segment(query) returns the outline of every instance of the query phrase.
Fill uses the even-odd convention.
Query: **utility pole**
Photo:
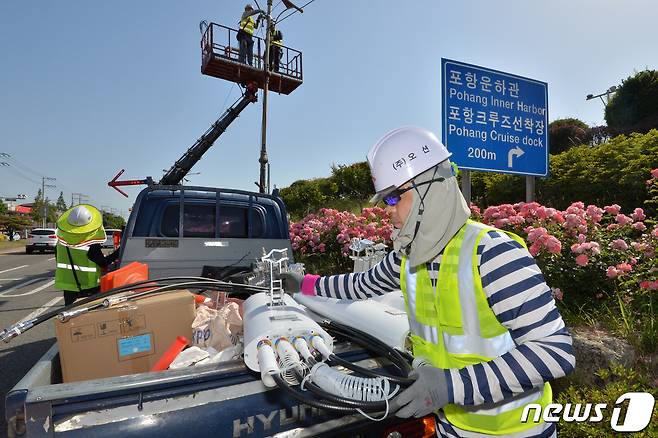
[[[82,193],[77,193],[77,192],[71,194],[71,206],[76,205],[78,205],[82,203],[83,198],[88,198],[88,195],[86,195]],[[78,200],[77,204],[73,203],[75,202],[74,200],[76,196]]]
[[[271,16],[272,4],[272,0],[267,0],[266,31],[266,43],[264,55],[264,62],[265,80],[263,90],[262,130],[261,135],[262,139],[261,150],[259,161],[260,165],[259,190],[260,193],[266,193],[266,176],[268,164],[268,158],[266,146],[267,109],[268,97],[268,91],[270,78],[269,59],[269,55],[271,39],[271,30],[272,20]]]
[[[46,227],[47,218],[48,204],[45,192],[45,187],[51,188],[55,188],[56,185],[46,184],[46,180],[55,182],[56,178],[48,177],[43,176],[42,179],[42,193],[43,209],[42,228]]]

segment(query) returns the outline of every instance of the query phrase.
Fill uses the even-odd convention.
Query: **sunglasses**
[[[431,184],[433,182],[441,182],[445,180],[445,178],[440,178],[434,179],[424,182],[417,184],[413,186],[401,189],[396,189],[387,195],[382,199],[384,203],[388,206],[395,206],[400,202],[402,194],[416,187],[423,185]]]

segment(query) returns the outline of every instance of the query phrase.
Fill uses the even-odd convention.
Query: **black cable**
[[[205,283],[203,282],[195,282],[193,283],[177,283],[170,285],[162,286],[156,289],[142,292],[129,296],[128,299],[131,300],[137,299],[142,297],[148,295],[177,290],[181,288],[195,289],[202,288],[205,290],[213,290],[231,293],[236,291],[234,290],[247,291],[253,293],[261,293],[266,291],[258,289],[253,290],[247,287],[228,287],[224,285],[220,285],[210,282]]]
[[[316,384],[309,380],[304,383],[304,387],[313,393],[329,400],[333,402],[340,403],[369,412],[377,412],[385,410],[387,405],[385,401],[362,401],[348,398],[338,395],[330,393],[324,390]],[[295,370],[298,380],[303,381],[303,376]]]
[[[152,289],[131,295],[129,299],[134,299],[136,295],[143,296],[147,294],[151,294],[184,288],[197,288],[212,289],[230,292],[240,291],[253,294],[267,291],[267,288],[243,284],[222,282],[217,280],[200,277],[164,277],[166,278],[144,280],[134,283],[115,288],[78,300],[71,304],[62,308],[52,310],[41,315],[31,321],[31,325],[21,330],[20,334],[62,313],[70,310],[123,292],[134,291],[142,289]],[[103,303],[98,303],[93,306],[95,308],[102,307]],[[1,334],[5,334],[9,331],[5,329]],[[169,284],[169,282],[179,282]],[[180,283],[187,280],[187,282]]]
[[[277,21],[277,24],[281,22],[289,17],[295,13],[299,11],[296,10],[294,11]],[[310,1],[300,7],[301,10],[310,4],[316,0],[310,0]]]
[[[361,345],[365,348],[377,351],[388,358],[392,362],[405,374],[411,373],[411,367],[408,360],[397,350],[389,346],[377,338],[367,333],[352,327],[347,326],[334,321],[326,321],[327,327],[347,338]]]
[[[408,386],[412,384],[415,380],[413,379],[391,375],[386,373],[374,371],[360,366],[346,360],[334,354],[328,358],[329,360],[337,365],[340,365],[353,371],[364,375],[368,377],[382,377],[387,379],[393,382],[401,385]]]
[[[314,398],[305,396],[302,392],[294,389],[278,374],[272,374],[273,379],[279,388],[283,389],[287,393],[293,398],[312,407],[344,413],[353,413],[357,410],[353,408],[320,401]]]
[[[385,377],[402,386],[410,386],[415,380],[407,377],[411,370],[408,360],[404,357],[396,350],[369,334],[354,328],[346,326],[335,321],[326,321],[319,324],[323,328],[336,333],[360,345],[369,350],[373,350],[388,359],[401,372],[402,376],[392,376],[387,374],[377,373],[346,361],[336,356],[337,360],[332,357],[329,359],[340,363],[342,365],[355,371],[372,376],[380,376]]]

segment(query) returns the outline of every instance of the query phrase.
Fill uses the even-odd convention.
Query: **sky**
[[[403,125],[423,126],[441,135],[441,58],[448,58],[548,82],[549,118],[576,117],[593,126],[605,123],[601,100],[585,101],[586,94],[598,94],[644,68],[658,69],[656,12],[658,8],[652,0],[570,0],[537,1],[519,0],[409,1],[315,0],[298,13],[280,23],[285,45],[303,51],[304,83],[289,95],[269,94],[267,142],[272,184],[282,188],[297,180],[330,175],[332,164],[348,164],[364,160],[368,150],[385,132]],[[45,193],[52,200],[62,191],[68,204],[73,192],[86,194],[92,204],[127,215],[140,187],[127,187],[128,199],[106,185],[121,168],[126,179],[159,178],[240,95],[237,84],[200,74],[200,20],[236,27],[246,2],[233,0],[110,0],[7,0],[0,3],[0,152],[11,156],[0,159],[11,166],[0,166],[0,197],[23,193],[32,201],[45,175],[56,179]],[[193,169],[189,184],[206,186],[258,190],[262,97],[257,105],[249,105]],[[274,0],[276,16],[284,6]]]

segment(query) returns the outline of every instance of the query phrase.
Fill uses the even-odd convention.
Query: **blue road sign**
[[[544,176],[548,174],[549,147],[548,142],[548,87],[547,83],[482,67],[442,58],[442,99],[443,121],[442,140],[452,154],[451,158],[459,167],[467,169],[526,175]]]

